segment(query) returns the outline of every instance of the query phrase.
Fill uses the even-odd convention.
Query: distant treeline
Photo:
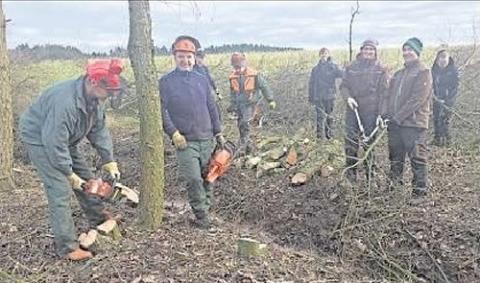
[[[126,48],[121,47],[117,47],[107,52],[99,52],[85,53],[76,47],[53,44],[39,45],[29,46],[27,43],[18,45],[15,49],[10,50],[10,57],[13,63],[21,61],[26,62],[32,62],[44,60],[71,59],[77,59],[97,57],[128,57],[128,52]],[[301,48],[281,47],[276,47],[259,44],[225,44],[221,46],[210,46],[204,49],[205,53],[209,54],[224,53],[231,53],[236,51],[245,52],[272,52],[296,50],[301,50]],[[159,47],[155,46],[155,55],[170,55],[170,49],[165,46]]]

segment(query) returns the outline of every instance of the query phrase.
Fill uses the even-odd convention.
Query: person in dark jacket
[[[445,49],[438,51],[432,69],[433,86],[434,94],[433,107],[434,129],[434,144],[440,146],[449,144],[451,139],[449,131],[449,127],[451,116],[451,109],[454,105],[458,93],[459,77],[458,70],[453,59]]]
[[[73,191],[89,221],[91,226],[95,227],[111,217],[105,210],[103,203],[97,198],[92,198],[80,189],[87,180],[93,180],[95,176],[78,150],[78,145],[83,138],[87,138],[100,155],[103,163],[102,169],[108,172],[114,178],[118,180],[120,176],[117,164],[113,157],[112,140],[106,127],[105,116],[105,102],[108,97],[117,96],[120,92],[120,73],[122,69],[121,61],[114,59],[110,60],[96,60],[89,63],[87,67],[87,73],[77,79],[64,81],[54,85],[41,94],[38,98],[21,116],[19,125],[22,138],[31,160],[38,172],[43,182],[49,206],[49,216],[54,236],[56,249],[59,256],[74,260],[83,260],[93,257],[90,252],[80,249],[77,240],[70,202]]]
[[[212,186],[203,179],[203,174],[208,167],[209,161],[214,148],[213,137],[221,147],[225,142],[222,132],[222,127],[217,107],[211,90],[210,83],[205,76],[193,70],[196,49],[193,41],[188,36],[179,36],[172,45],[172,50],[176,65],[176,69],[165,75],[159,81],[160,94],[162,102],[163,126],[165,131],[171,138],[176,150],[180,178],[186,182],[189,201],[196,219],[196,224],[203,229],[208,229],[211,225],[209,213],[213,195]]]
[[[391,166],[390,177],[393,183],[392,187],[402,186],[403,182],[403,173],[406,154],[409,157],[413,174],[413,192],[417,195],[426,195],[428,187],[428,172],[427,163],[428,151],[426,141],[432,95],[432,77],[430,71],[420,60],[420,56],[423,46],[422,42],[418,38],[414,37],[407,40],[403,45],[402,49],[405,62],[405,67],[395,73],[391,81],[387,98],[384,101],[382,108],[382,116],[389,119],[388,132],[388,137],[389,157]]]
[[[205,52],[202,50],[198,50],[196,53],[196,63],[194,67],[194,70],[206,76],[212,89],[220,100],[222,99],[222,98],[216,85],[216,84],[211,75],[208,67],[205,63]]]
[[[347,101],[347,106],[345,120],[346,133],[345,142],[346,166],[346,175],[347,179],[351,185],[355,184],[357,180],[357,173],[358,153],[360,147],[369,146],[376,138],[370,139],[367,145],[363,141],[363,136],[370,136],[376,126],[382,124],[380,113],[381,102],[388,89],[388,77],[387,70],[377,58],[377,50],[378,42],[372,39],[368,39],[363,42],[356,60],[349,65],[346,69],[340,87],[341,95]],[[366,175],[368,182],[372,179],[375,170],[375,162],[372,150],[365,161]],[[358,119],[363,127],[364,131],[362,135]],[[357,118],[355,111],[358,111],[359,119]]]
[[[333,61],[330,56],[330,51],[326,48],[322,48],[319,53],[320,59],[317,65],[312,69],[309,81],[309,102],[315,106],[316,114],[316,134],[319,139],[325,138],[330,139],[333,135],[333,118],[331,114],[333,111],[336,92],[336,79],[342,77],[343,73]]]

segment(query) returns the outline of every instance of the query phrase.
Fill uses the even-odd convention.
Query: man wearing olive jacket
[[[382,115],[390,120],[388,128],[389,147],[391,167],[391,177],[394,186],[403,184],[402,180],[406,154],[410,158],[413,174],[413,192],[417,195],[426,195],[428,186],[427,149],[426,140],[430,110],[429,106],[432,98],[432,77],[430,71],[419,59],[423,46],[422,42],[416,37],[407,40],[402,47],[403,55],[405,62],[405,67],[395,73],[391,81],[388,95],[384,102],[382,109]]]
[[[90,252],[80,249],[77,241],[70,203],[72,189],[93,228],[102,223],[110,217],[100,200],[89,196],[79,188],[87,181],[96,178],[78,151],[78,145],[82,139],[86,137],[97,151],[102,159],[102,169],[106,171],[114,178],[118,180],[120,174],[117,164],[113,158],[112,140],[105,123],[105,101],[110,97],[117,97],[121,91],[121,83],[120,74],[122,70],[121,60],[116,59],[92,60],[87,67],[86,74],[76,79],[58,83],[45,91],[38,98],[21,116],[20,125],[21,136],[33,164],[36,168],[42,180],[48,201],[50,221],[55,239],[55,246],[59,255],[74,261],[87,259],[93,257]]]

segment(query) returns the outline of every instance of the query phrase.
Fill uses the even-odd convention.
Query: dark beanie
[[[366,46],[371,46],[375,48],[376,49],[379,44],[377,40],[373,39],[366,39],[362,44],[360,49],[362,49]]]
[[[416,37],[412,37],[405,42],[402,47],[407,46],[408,46],[413,49],[415,53],[419,56],[422,51],[423,47],[423,43],[417,38]]]

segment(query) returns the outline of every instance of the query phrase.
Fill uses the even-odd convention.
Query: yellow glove
[[[86,183],[85,180],[81,179],[77,174],[73,173],[67,177],[68,180],[70,184],[73,189],[81,189],[82,184]]]
[[[174,144],[174,146],[178,149],[185,149],[187,146],[187,142],[185,138],[182,134],[180,134],[178,130],[172,135],[172,140]]]
[[[119,170],[117,162],[112,161],[107,163],[102,166],[102,170],[110,174],[111,177],[118,181],[119,180],[121,175]]]
[[[271,101],[269,104],[270,109],[273,110],[276,108],[276,102],[275,101]]]

